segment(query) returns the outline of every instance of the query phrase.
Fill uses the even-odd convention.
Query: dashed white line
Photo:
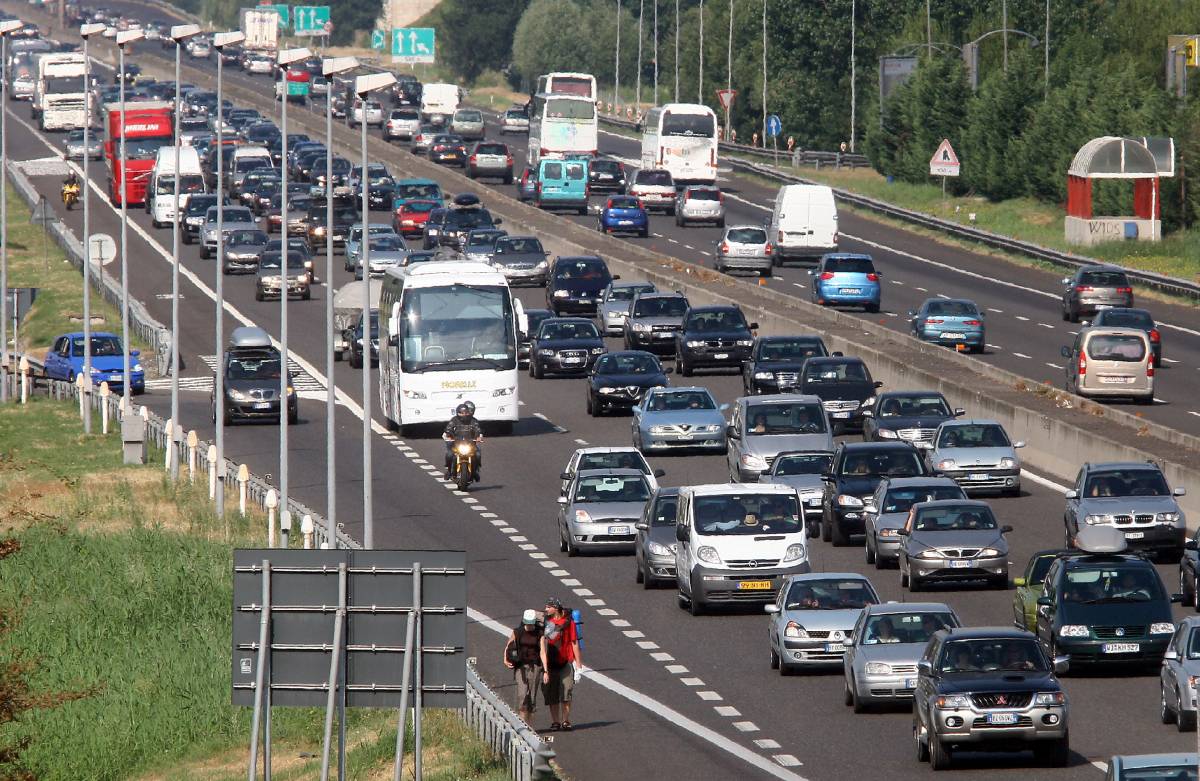
[[[660,662],[669,661],[673,661],[674,657],[670,653],[664,652],[656,652],[651,654],[651,658],[655,660]]]
[[[753,742],[762,749],[777,749],[781,747],[777,741],[769,739],[758,739]]]
[[[1055,327],[1054,325],[1041,322],[1038,323],[1039,326],[1044,328],[1053,330]]]
[[[714,691],[709,691],[700,691],[696,692],[698,697],[702,700],[707,701],[720,701],[723,699],[721,695]]]
[[[701,250],[700,254],[707,257],[711,257],[711,253],[710,252]]]
[[[642,631],[630,629],[623,632],[622,634],[626,637],[632,639],[638,639],[646,637]]]
[[[719,715],[726,717],[738,717],[742,715],[736,707],[725,705],[723,706],[715,706],[714,711]],[[763,748],[770,748],[772,747],[763,746]]]
[[[1194,411],[1188,411],[1188,414],[1198,417],[1200,417],[1200,412]]]
[[[1162,360],[1167,363],[1174,364],[1180,363],[1180,361],[1176,359],[1173,359],[1164,357]]]
[[[655,650],[659,648],[658,644],[652,641],[638,641],[636,644],[640,649],[645,650]]]
[[[1057,369],[1061,369],[1064,367],[1063,366],[1050,362],[1046,362],[1046,365],[1053,368]]]
[[[999,309],[991,307],[988,307],[988,311],[995,313],[1003,313],[1004,310]]]
[[[733,722],[733,727],[742,732],[750,732],[759,731],[757,725],[750,721]]]
[[[1031,358],[1031,356],[1017,352],[1013,352],[1012,354],[1017,357],[1027,359]]]
[[[903,286],[904,284],[902,281],[898,280],[890,280],[891,284],[897,285],[899,286]]]
[[[802,763],[794,756],[789,754],[777,754],[772,756],[781,766],[788,767],[793,767],[798,766]]]
[[[672,674],[679,675],[688,673],[688,667],[681,665],[667,665],[664,669],[668,672]]]
[[[1015,319],[1026,322],[1030,321],[1030,317],[1020,316],[1015,316]]]
[[[703,680],[699,678],[693,677],[688,678],[684,678],[680,679],[681,683],[686,686],[693,687],[703,686],[705,685]]]
[[[631,626],[630,621],[623,619],[612,619],[610,622],[611,625],[617,627],[627,627]]]
[[[577,444],[584,445],[586,446],[588,443],[587,441],[579,438],[577,438],[573,441]]]
[[[917,286],[916,285],[915,289],[922,292],[928,292],[927,289],[928,288]]]

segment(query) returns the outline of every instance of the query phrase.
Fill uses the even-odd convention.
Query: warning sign
[[[717,90],[716,93],[718,100],[721,106],[725,111],[729,111],[736,95],[738,91],[731,89],[724,90]]]
[[[948,176],[955,177],[959,176],[960,163],[948,139],[943,139],[930,161],[930,176]]]

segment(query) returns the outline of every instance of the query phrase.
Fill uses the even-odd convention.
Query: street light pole
[[[658,10],[659,0],[653,0],[653,100],[653,105],[659,105],[659,61],[658,46],[659,42],[658,29]]]
[[[703,88],[704,72],[704,0],[700,0],[699,13],[699,57],[698,80],[698,91],[697,104],[704,104]]]
[[[679,50],[680,28],[680,13],[679,0],[675,0],[675,33],[674,72],[674,93],[673,102],[679,102]]]
[[[851,103],[849,149],[852,154],[855,150],[856,134],[856,0],[851,0],[851,36],[850,59],[851,72],[850,77]]]
[[[762,13],[762,108],[762,113],[760,139],[765,149],[766,145],[767,87],[767,0],[763,0]]]
[[[1050,69],[1050,0],[1046,0],[1045,7],[1045,28],[1043,45],[1044,53],[1044,99],[1048,96]]]
[[[637,37],[638,41],[637,58],[637,63],[635,73],[636,82],[635,87],[635,113],[640,114],[640,98],[642,70],[643,30],[644,0],[639,0],[638,28]]]
[[[81,391],[84,395],[84,434],[91,434],[91,414],[90,395],[92,391],[92,362],[90,292],[91,249],[90,230],[90,197],[91,183],[87,151],[90,145],[89,136],[91,121],[91,102],[90,95],[85,102],[83,146],[85,152],[83,163],[84,179],[82,192],[83,204],[83,246],[84,252],[83,275],[84,364],[83,369],[84,381]],[[91,36],[104,31],[106,25],[95,23],[81,25],[80,34],[84,43],[85,74],[84,79],[85,86],[90,94],[91,76],[90,58],[88,54],[88,43]],[[122,172],[122,189],[125,189],[124,182],[124,172]]]
[[[613,105],[614,112],[619,101],[620,50],[621,39],[620,30],[622,10],[621,0],[616,0],[616,34],[615,57],[614,80]]]
[[[727,86],[725,116],[725,130],[724,137],[727,142],[732,142],[731,131],[731,111],[733,99],[732,92],[732,46],[734,23],[734,0],[729,0],[729,31],[727,53]]]
[[[127,198],[121,197],[121,272],[122,282],[121,313],[123,356],[123,375],[122,392],[125,414],[131,414],[131,364],[129,322],[127,231],[128,223]],[[121,129],[120,148],[121,171],[127,170],[126,139],[124,129],[126,125],[125,64],[126,45],[142,39],[145,34],[140,30],[126,30],[117,33],[118,57],[120,124]],[[179,165],[176,159],[176,177],[179,177]],[[176,203],[176,219],[178,219],[178,203]],[[85,160],[88,153],[85,149]],[[147,198],[152,197],[147,193]]]
[[[7,245],[7,111],[0,108],[0,402],[7,402],[7,378],[9,363],[7,325],[8,316]],[[0,20],[0,104],[7,106],[8,93],[7,62],[8,58],[7,47],[9,35],[22,27],[24,23],[19,20]],[[16,336],[14,327],[14,348],[16,348]]]

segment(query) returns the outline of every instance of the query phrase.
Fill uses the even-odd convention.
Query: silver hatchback
[[[706,223],[724,227],[725,223],[725,209],[723,193],[718,187],[705,185],[691,185],[683,188],[676,193],[675,202],[675,225],[682,227],[692,223]]]
[[[861,574],[844,572],[794,574],[781,586],[776,600],[764,608],[769,617],[768,628],[771,667],[786,677],[798,668],[842,664],[845,651],[861,612],[866,606],[879,603],[878,595],[869,580]]]
[[[756,226],[739,225],[727,228],[721,238],[715,243],[714,260],[714,268],[721,272],[736,270],[751,271],[767,277],[772,275],[773,261],[773,250],[766,229]]]
[[[1183,619],[1177,626],[1171,642],[1163,657],[1160,673],[1160,715],[1162,723],[1166,724],[1174,722],[1180,732],[1195,730],[1197,722],[1197,702],[1195,682],[1200,675],[1200,616],[1191,616]]]
[[[607,550],[622,550],[634,553],[636,538],[636,525],[641,519],[645,504],[651,495],[652,489],[646,475],[637,469],[582,470],[576,474],[565,495],[558,498],[559,508],[558,528],[561,551],[572,557],[581,552]]]
[[[918,663],[928,642],[937,630],[961,626],[958,616],[948,605],[941,603],[889,603],[868,605],[862,612],[844,656],[845,704],[853,707],[854,713],[862,713],[877,704],[911,700],[916,687]]]
[[[459,109],[454,114],[450,126],[450,132],[467,140],[483,140],[485,133],[485,125],[482,113],[475,109]]]

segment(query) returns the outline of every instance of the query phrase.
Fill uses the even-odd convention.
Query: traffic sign
[[[782,124],[780,116],[773,114],[767,116],[766,125],[766,135],[773,138],[779,136],[782,132]]]
[[[716,93],[718,100],[722,108],[727,111],[730,109],[736,95],[738,91],[731,89],[725,90],[717,90]]]
[[[111,235],[100,233],[92,233],[89,242],[91,252],[90,253],[92,262],[102,265],[107,265],[115,259],[117,252],[117,246],[115,240]]]
[[[286,4],[271,4],[270,7],[276,10],[279,28],[286,30],[291,26],[290,15],[290,6]]]
[[[294,34],[298,36],[312,36],[325,34],[325,26],[330,20],[330,6],[296,6],[294,20]]]
[[[386,35],[384,31],[380,30],[373,30],[371,38],[371,48],[375,50],[383,50],[386,43]]]
[[[948,139],[943,139],[930,161],[930,176],[950,176],[955,177],[959,176],[960,162]]]
[[[432,28],[392,28],[392,54],[393,62],[408,63],[433,63],[435,59],[436,30]]]

